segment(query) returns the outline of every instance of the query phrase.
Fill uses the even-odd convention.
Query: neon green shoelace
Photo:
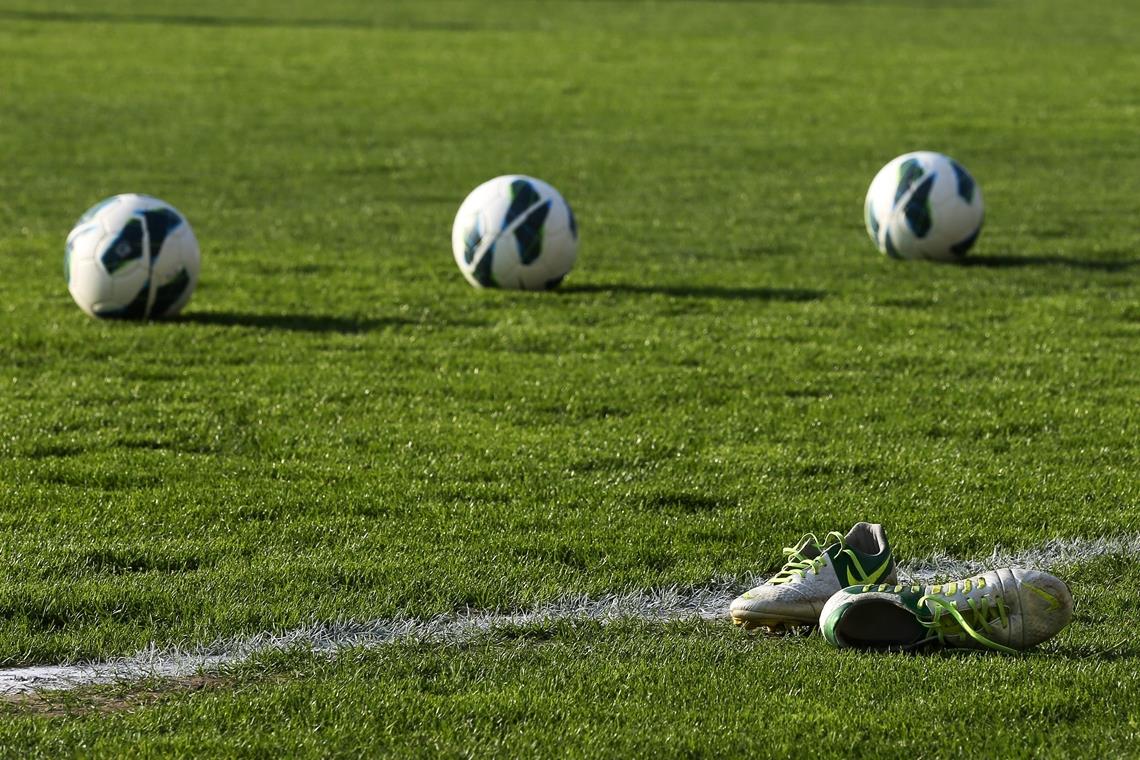
[[[1015,650],[988,639],[983,634],[990,634],[994,627],[1006,628],[1008,624],[1008,615],[1003,599],[984,596],[978,601],[967,597],[968,610],[964,613],[959,611],[955,603],[940,594],[954,595],[959,592],[958,582],[934,585],[930,592],[919,599],[919,607],[927,603],[932,615],[931,621],[918,621],[934,633],[922,643],[936,639],[945,646],[945,636],[965,634],[985,647],[1009,653],[1017,653]],[[900,593],[909,588],[910,593],[918,594],[924,588],[920,585],[869,584],[862,587],[863,592],[873,591]],[[968,594],[974,589],[981,589],[987,587],[984,578],[962,580],[961,593]],[[967,622],[967,614],[972,620]]]
[[[913,594],[921,593],[924,587],[918,584],[907,585],[903,584],[887,584],[866,584],[861,587],[862,592],[868,592],[874,590],[880,592],[900,593],[907,589]],[[928,596],[943,594],[952,595],[959,593],[959,581],[950,583],[933,585]],[[987,587],[984,578],[968,579],[961,582],[961,593],[967,594],[976,589],[981,589]]]
[[[779,585],[790,582],[796,578],[804,578],[808,571],[818,574],[825,561],[823,547],[837,542],[844,547],[843,536],[837,532],[829,532],[825,538],[825,542],[821,542],[812,534],[808,534],[803,537],[796,547],[784,547],[782,551],[787,559],[779,572],[769,579],[768,583],[772,585]],[[805,557],[802,551],[811,545],[816,546],[820,553],[815,557],[811,558]]]
[[[960,636],[963,632],[984,647],[1013,654],[1017,651],[989,639],[984,634],[990,634],[994,627],[1006,628],[1008,624],[1008,614],[1003,601],[1000,597],[993,599],[983,596],[979,601],[972,598],[967,599],[968,610],[963,612],[958,609],[955,603],[943,597],[929,594],[919,600],[920,606],[926,603],[932,614],[932,619],[928,622],[919,621],[933,632],[933,637],[946,646],[945,636],[950,635]]]

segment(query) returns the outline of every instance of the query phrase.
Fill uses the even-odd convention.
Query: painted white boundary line
[[[1109,556],[1132,557],[1140,556],[1140,533],[1122,536],[1093,539],[1052,539],[1038,547],[1014,553],[998,545],[989,557],[978,560],[963,560],[950,557],[943,553],[935,553],[922,560],[901,563],[899,575],[924,584],[942,580],[952,580],[1003,567],[1021,567],[1046,570],[1068,568],[1085,564],[1098,558]]]
[[[181,678],[240,664],[259,652],[301,648],[331,655],[348,647],[376,647],[404,640],[458,644],[498,630],[573,621],[611,622],[625,619],[658,622],[697,619],[709,620],[725,618],[730,601],[744,589],[763,580],[754,577],[743,582],[728,578],[693,589],[672,588],[603,596],[599,598],[573,597],[530,611],[505,614],[473,611],[429,619],[400,619],[315,625],[277,635],[260,634],[191,652],[149,649],[127,658],[102,663],[27,667],[0,670],[0,696],[139,680],[147,678]],[[1120,537],[1085,540],[1052,540],[1039,547],[1021,552],[1009,552],[999,547],[983,560],[960,560],[940,553],[900,566],[900,577],[906,581],[926,583],[963,577],[990,569],[1013,566],[1049,569],[1072,567],[1105,556],[1140,557],[1140,534]]]

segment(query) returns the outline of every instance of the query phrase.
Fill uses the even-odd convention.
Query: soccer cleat
[[[993,571],[969,579],[931,586],[875,584],[856,585],[838,592],[828,601],[820,617],[820,624],[825,638],[835,646],[871,649],[909,650],[927,647],[988,649],[1011,653],[1032,647],[1056,635],[1071,620],[1073,603],[1070,591],[1062,581],[1046,573],[1034,570],[1012,568]]]
[[[730,612],[733,622],[749,630],[759,627],[774,629],[789,626],[817,625],[821,611],[829,598],[844,587],[858,584],[895,583],[895,565],[882,525],[859,522],[844,536],[834,531],[826,535],[823,545],[813,534],[808,534],[794,547],[785,547],[783,551],[787,559],[782,569],[764,583],[739,596],[731,603]]]

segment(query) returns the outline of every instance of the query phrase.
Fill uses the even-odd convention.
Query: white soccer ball
[[[984,216],[984,206],[981,189],[966,169],[949,157],[935,152],[922,151],[904,154],[894,159],[881,169],[872,181],[865,200],[865,218],[868,233],[881,252],[898,259],[958,260],[965,256],[980,234]]]
[[[108,198],[87,211],[68,235],[65,259],[65,270],[69,291],[80,308],[90,316],[102,318],[141,319],[169,317],[177,314],[188,302],[197,284],[200,264],[199,246],[189,224],[181,213],[164,201],[144,195],[124,194]]]
[[[520,175],[508,175],[489,180],[470,193],[460,207],[453,224],[452,239],[454,257],[465,278],[476,288],[494,287],[510,289],[542,290],[556,287],[574,266],[578,247],[578,229],[572,210],[555,188],[540,180]]]

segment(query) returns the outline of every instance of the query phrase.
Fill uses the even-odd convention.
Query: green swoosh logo
[[[891,561],[889,555],[879,567],[869,574],[862,580],[857,580],[852,574],[850,566],[847,568],[846,573],[848,585],[866,585],[873,584],[883,575]]]
[[[1044,599],[1049,603],[1050,611],[1053,611],[1061,609],[1061,603],[1058,598],[1040,588],[1028,583],[1023,583],[1023,586]]]

